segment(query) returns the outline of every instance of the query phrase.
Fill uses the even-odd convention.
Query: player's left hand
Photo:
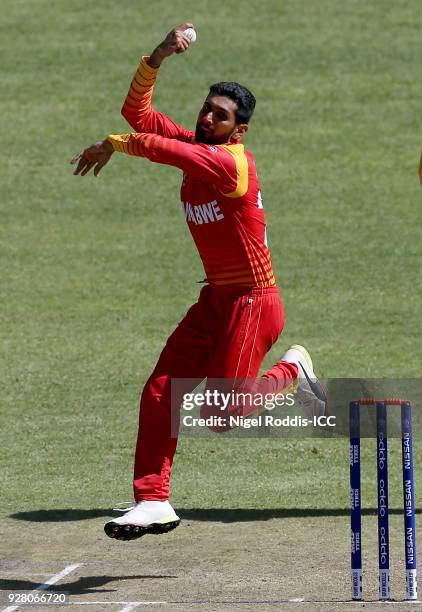
[[[94,167],[94,175],[97,176],[102,169],[109,161],[111,156],[115,152],[112,145],[107,139],[93,144],[76,155],[70,160],[71,165],[79,162],[73,174],[84,176]]]

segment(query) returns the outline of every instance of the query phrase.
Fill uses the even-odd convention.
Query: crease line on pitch
[[[40,591],[44,591],[57,583],[63,578],[69,574],[82,565],[81,563],[76,563],[70,565],[66,567],[60,572],[54,575],[46,581],[37,586],[36,588],[31,591],[32,593]],[[22,605],[28,605],[23,603],[9,606],[4,608],[2,612],[14,612],[19,609]]]

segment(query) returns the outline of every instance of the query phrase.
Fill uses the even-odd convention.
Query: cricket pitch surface
[[[158,536],[146,536],[136,541],[122,542],[106,538],[102,525],[116,514],[105,509],[90,510],[70,509],[17,513],[3,519],[1,526],[1,579],[0,610],[43,610],[129,611],[145,609],[169,611],[281,610],[347,610],[351,609],[396,610],[418,609],[420,604],[404,602],[404,577],[402,529],[402,516],[398,513],[391,516],[392,592],[397,601],[385,603],[377,602],[376,515],[365,516],[364,543],[364,602],[350,602],[350,551],[348,510],[299,510],[293,508],[276,510],[228,509],[201,510],[178,509],[183,522],[174,532]],[[66,603],[60,604],[20,604],[18,594],[66,594]]]

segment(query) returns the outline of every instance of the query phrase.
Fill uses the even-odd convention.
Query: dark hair
[[[235,82],[222,82],[214,84],[210,88],[209,95],[218,95],[227,97],[237,103],[236,120],[238,124],[244,123],[248,123],[254,111],[256,100],[253,94],[245,87]]]

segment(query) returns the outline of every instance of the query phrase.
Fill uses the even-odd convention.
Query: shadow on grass
[[[336,517],[349,516],[350,510],[346,508],[295,508],[253,509],[241,508],[237,509],[223,508],[200,509],[190,508],[176,508],[180,518],[187,520],[232,523],[237,522],[264,521],[276,518],[327,517]],[[88,520],[101,517],[106,518],[121,515],[109,509],[53,509],[51,510],[36,510],[11,514],[10,518],[32,522],[56,522]],[[361,515],[376,515],[377,508],[364,508]],[[390,508],[389,513],[393,515],[402,515],[403,509],[398,508]],[[422,514],[422,507],[415,510],[416,514]]]
[[[62,509],[40,510],[35,510],[23,512],[19,512],[9,515],[13,519],[23,520],[33,522],[54,522],[77,521],[93,519],[103,517],[107,518],[121,515],[121,513],[116,513],[109,508],[107,509]]]
[[[115,592],[119,588],[100,588],[111,582],[130,580],[139,580],[162,579],[177,578],[177,576],[171,575],[135,575],[131,576],[99,576],[81,577],[76,581],[64,584],[52,585],[50,588],[43,590],[44,592],[65,593],[71,595],[78,595],[94,593],[100,593]],[[22,591],[34,591],[41,583],[28,580],[4,579],[0,579],[0,590],[13,591],[13,590]]]

